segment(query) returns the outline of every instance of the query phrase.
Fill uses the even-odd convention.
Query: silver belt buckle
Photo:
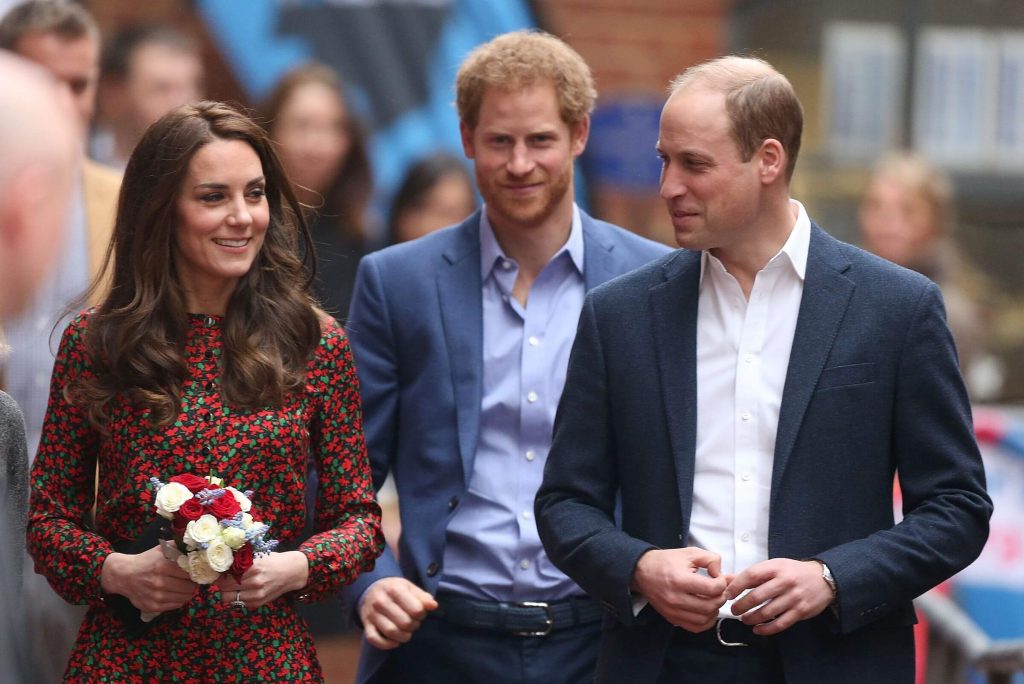
[[[743,642],[730,642],[725,640],[722,635],[721,629],[723,622],[731,618],[723,618],[719,617],[716,622],[715,631],[718,642],[723,646],[730,647],[746,647],[750,645]]]
[[[523,601],[519,602],[515,602],[514,605],[524,607],[539,607],[544,609],[546,614],[546,621],[545,628],[541,631],[512,632],[513,636],[530,637],[543,637],[549,635],[553,628],[553,613],[550,605],[546,602],[538,602]]]

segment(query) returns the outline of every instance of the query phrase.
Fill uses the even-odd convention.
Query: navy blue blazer
[[[482,291],[478,211],[460,224],[416,240],[367,255],[360,262],[346,330],[352,346],[361,388],[365,435],[375,484],[379,488],[391,471],[399,494],[402,528],[399,564],[389,550],[378,560],[374,571],[364,574],[344,592],[348,604],[355,612],[358,598],[371,583],[386,576],[403,576],[435,594],[441,574],[447,522],[468,487],[476,449],[482,396],[483,356]],[[581,213],[584,244],[584,279],[587,290],[665,254],[668,248]],[[381,653],[365,644],[360,671],[375,670],[380,658],[366,651]]]
[[[820,559],[829,565],[838,585],[839,620],[828,611],[777,636],[789,684],[913,682],[913,599],[976,559],[987,538],[991,505],[973,432],[969,407],[938,288],[927,279],[836,240],[813,225],[805,282],[780,410],[770,501],[768,550],[771,558]],[[538,529],[550,559],[588,592],[602,600],[613,616],[605,620],[597,682],[653,682],[674,628],[649,606],[633,618],[629,588],[635,563],[647,549],[685,547],[692,503],[696,422],[696,332],[700,253],[681,250],[587,294],[555,424],[553,445],[536,502]],[[894,526],[893,477],[898,470],[905,516]],[[621,498],[621,528],[615,524],[616,499]]]

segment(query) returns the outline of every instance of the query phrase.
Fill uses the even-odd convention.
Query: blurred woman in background
[[[954,220],[953,186],[947,175],[918,154],[904,151],[889,154],[879,162],[869,180],[858,213],[861,240],[864,248],[881,257],[927,276],[939,285],[945,301],[948,321],[957,345],[962,372],[974,400],[988,399],[997,394],[1002,384],[1002,373],[988,349],[989,313],[984,305],[989,296],[989,286],[983,277],[967,262],[952,239]]]
[[[278,146],[278,154],[300,202],[306,209],[317,257],[317,276],[313,289],[326,311],[343,323],[346,318],[358,261],[367,249],[367,223],[366,212],[372,189],[372,177],[365,136],[347,104],[341,80],[335,71],[323,64],[309,63],[287,73],[279,82],[264,104],[263,114],[268,131]]]
[[[462,160],[449,153],[437,152],[425,157],[409,167],[393,199],[388,224],[388,243],[393,244],[412,240],[449,225],[462,221],[476,209],[477,202],[473,182]]]

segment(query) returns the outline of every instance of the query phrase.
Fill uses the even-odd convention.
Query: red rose
[[[190,521],[198,520],[206,511],[204,507],[195,497],[182,503],[175,515],[175,518],[180,517],[184,519],[186,524]]]
[[[231,493],[226,491],[225,494],[213,501],[208,507],[208,511],[220,520],[229,519],[233,517],[241,511],[240,505]]]
[[[170,482],[180,483],[187,488],[194,494],[210,486],[210,484],[205,478],[190,474],[184,474],[175,476],[170,478]]]
[[[237,582],[241,582],[242,576],[253,564],[254,553],[251,543],[247,543],[233,553],[233,563],[229,571]]]

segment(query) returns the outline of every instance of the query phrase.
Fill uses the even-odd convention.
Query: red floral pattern
[[[56,361],[42,440],[33,468],[28,544],[37,568],[66,601],[90,606],[66,671],[66,680],[78,682],[127,681],[317,682],[323,679],[308,628],[292,607],[292,598],[305,601],[321,600],[369,569],[383,548],[379,508],[374,499],[363,438],[357,379],[347,338],[334,320],[325,319],[322,337],[308,371],[305,392],[290,398],[281,410],[238,411],[222,403],[218,378],[222,349],[219,317],[192,316],[186,346],[189,374],[182,387],[182,411],[170,428],[150,429],[145,412],[123,402],[112,409],[108,435],[91,428],[83,411],[66,400],[63,390],[77,375],[90,373],[83,340],[89,312],[79,315],[65,331]],[[100,570],[113,545],[136,538],[154,518],[153,491],[146,485],[152,475],[164,481],[186,471],[202,476],[212,472],[239,490],[253,489],[260,519],[271,526],[271,535],[287,547],[302,530],[305,516],[305,477],[310,451],[321,475],[315,515],[318,533],[297,547],[309,557],[309,584],[298,597],[283,598],[244,614],[223,603],[216,586],[204,587],[171,619],[157,621],[143,636],[129,637],[106,605],[100,585]],[[88,522],[95,501],[95,524]]]

